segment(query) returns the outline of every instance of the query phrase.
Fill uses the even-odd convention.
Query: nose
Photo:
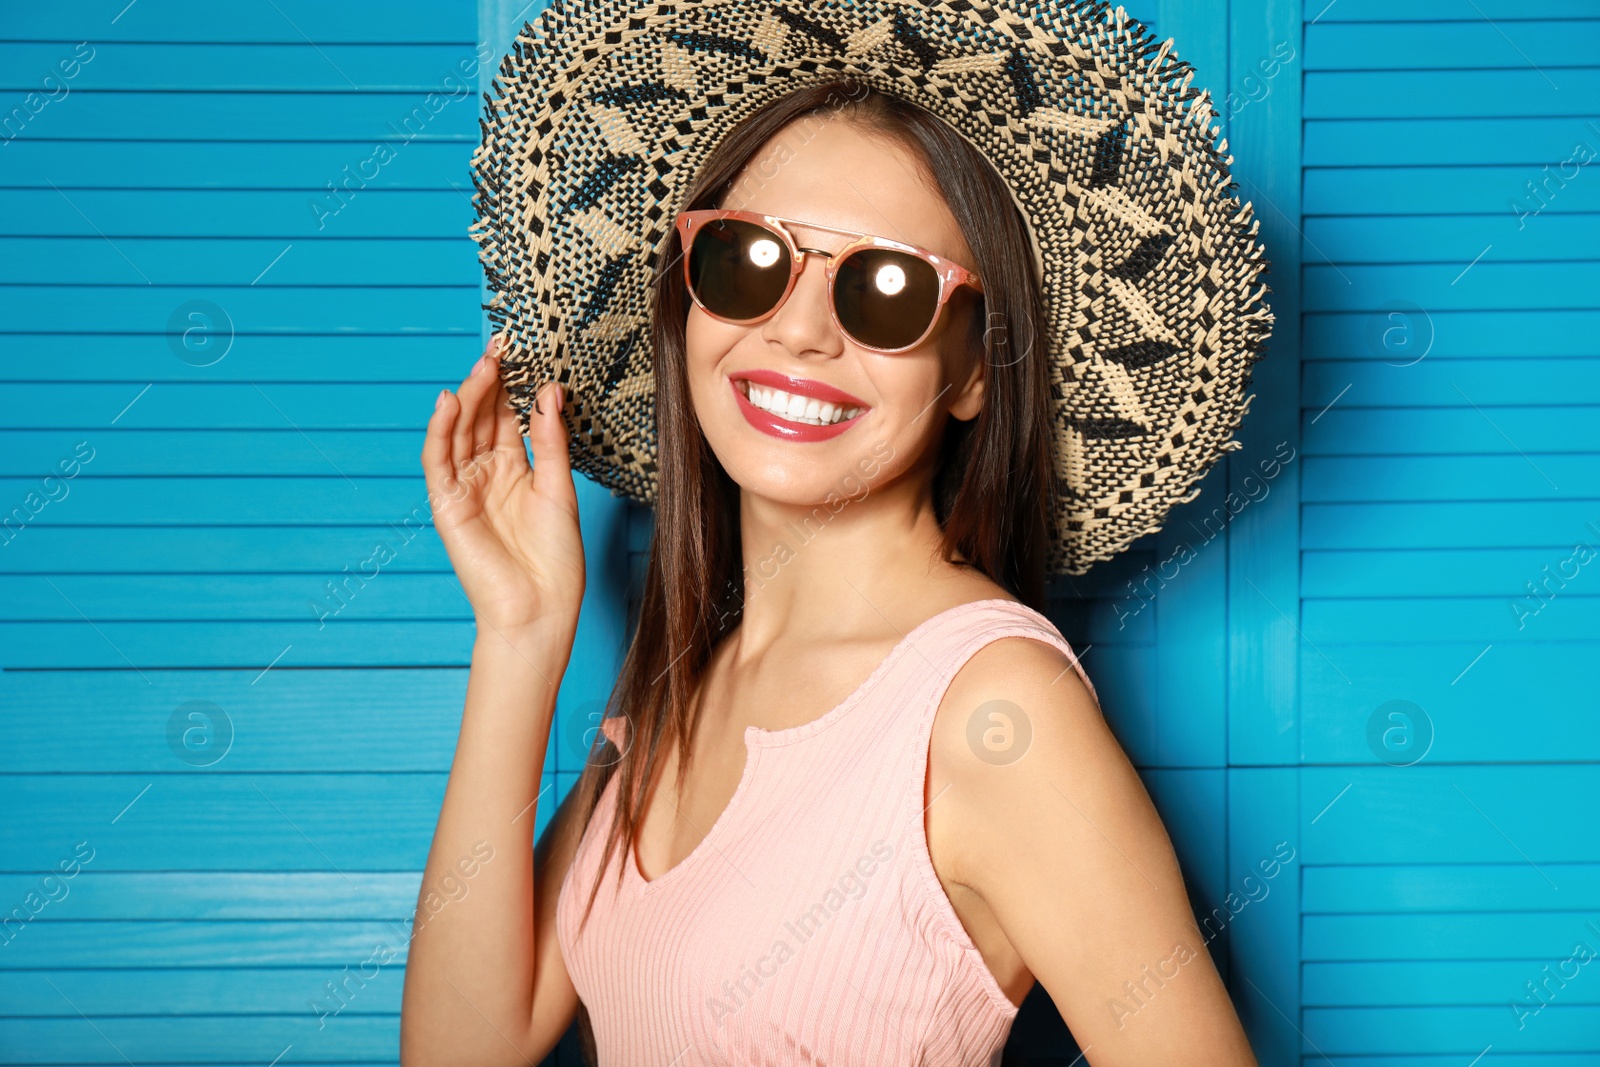
[[[802,268],[786,300],[762,325],[762,338],[782,345],[797,356],[815,352],[833,356],[843,350],[843,339],[833,322],[827,304],[827,276],[828,254],[825,250],[803,249],[807,253],[802,262]]]

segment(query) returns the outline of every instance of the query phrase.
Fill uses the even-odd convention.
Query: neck
[[[740,502],[741,539],[745,569],[743,606],[737,641],[745,655],[768,647],[781,637],[805,641],[810,635],[876,633],[903,624],[906,608],[914,608],[915,592],[931,581],[961,573],[962,567],[941,559],[942,535],[933,511],[930,474],[910,471],[897,480],[876,484],[857,483],[849,494],[839,491],[816,503],[792,504],[742,492]]]

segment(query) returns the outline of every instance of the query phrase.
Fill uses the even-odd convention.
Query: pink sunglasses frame
[[[870,351],[888,354],[905,352],[921,344],[938,323],[945,304],[957,288],[966,284],[982,294],[983,288],[979,275],[953,261],[916,246],[870,234],[738,209],[694,209],[680,212],[674,223],[679,236],[686,290],[696,305],[718,321],[734,325],[747,325],[761,322],[775,314],[786,302],[805,264],[806,255],[819,255],[826,258],[827,305],[834,326],[854,343]],[[861,247],[887,248],[912,255],[930,264],[937,273],[940,287],[935,309],[926,327],[913,342],[897,348],[883,348],[863,343],[847,330],[839,320],[834,295],[834,286],[839,263]],[[761,225],[779,235],[788,247],[790,258],[790,275],[783,292],[772,308],[760,316],[744,320],[727,318],[705,307],[694,292],[689,270],[689,252],[694,234],[706,224],[723,219],[733,219]],[[804,226],[854,237],[850,243],[835,253],[799,246],[784,224]]]

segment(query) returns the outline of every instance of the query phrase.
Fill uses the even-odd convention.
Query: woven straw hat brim
[[[728,130],[767,103],[802,86],[849,77],[923,106],[976,145],[1007,181],[1031,231],[1050,327],[1048,352],[1061,496],[1053,505],[1060,539],[1047,562],[1051,573],[1080,574],[1161,525],[1172,506],[1198,496],[1198,480],[1222,454],[1241,446],[1231,437],[1248,408],[1251,365],[1260,358],[1274,320],[1258,278],[1266,268],[1250,207],[1236,199],[1208,95],[1190,87],[1193,70],[1138,22],[1102,3],[879,0],[793,5],[727,0],[669,3],[558,0],[524,29],[501,65],[472,164],[477,218],[471,228],[491,290],[488,315],[505,340],[501,369],[524,433],[535,389],[553,378],[566,386],[572,466],[613,491],[649,505],[656,498],[657,452],[649,313],[655,256],[702,161]]]

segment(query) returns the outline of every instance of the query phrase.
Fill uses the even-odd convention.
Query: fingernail
[[[443,405],[445,396],[449,391],[446,389],[441,391],[436,400],[435,410],[438,411]]]
[[[473,366],[471,374],[478,374],[487,364],[487,355],[481,357]]]
[[[556,386],[557,411],[564,411],[565,393],[564,386],[559,383]]]

